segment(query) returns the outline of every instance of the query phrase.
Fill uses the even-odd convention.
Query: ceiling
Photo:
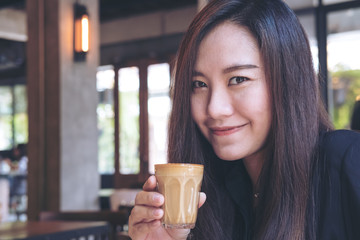
[[[0,8],[7,8],[9,7],[14,8],[18,8],[23,9],[25,6],[25,0],[1,0],[0,3]]]
[[[99,14],[101,22],[112,20],[112,19],[123,18],[135,15],[143,14],[155,11],[164,10],[168,10],[197,4],[197,0],[99,0]],[[0,0],[0,8],[10,8],[25,9],[25,4],[26,0]]]
[[[168,10],[197,4],[197,0],[99,0],[100,8],[100,21],[102,22],[110,20],[117,18],[121,18],[128,17],[133,15],[144,14],[150,12],[161,10]]]

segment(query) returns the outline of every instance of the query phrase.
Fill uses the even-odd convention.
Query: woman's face
[[[209,141],[218,157],[224,160],[230,160],[260,158],[271,126],[271,109],[268,88],[266,82],[263,64],[256,40],[247,29],[226,21],[213,29],[202,41],[198,50],[192,82],[193,90],[191,98],[191,106],[192,116],[205,138]]]

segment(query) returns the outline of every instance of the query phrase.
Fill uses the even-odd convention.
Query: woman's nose
[[[227,89],[216,89],[218,90],[214,90],[210,93],[207,109],[208,116],[214,119],[220,119],[224,117],[227,117],[232,115],[234,110],[233,105],[230,94],[225,90]]]

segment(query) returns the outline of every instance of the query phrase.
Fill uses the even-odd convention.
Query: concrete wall
[[[99,45],[98,0],[93,0],[79,1],[79,3],[86,5],[88,9],[90,22],[90,49],[85,62],[73,62],[73,8],[74,0],[61,0],[59,17],[60,25],[60,84],[61,88],[60,92],[61,110],[60,114],[61,118],[61,146],[60,199],[60,210],[89,210],[98,208],[98,194],[100,183],[100,177],[98,173],[97,119],[96,114],[97,101],[96,80],[96,70],[99,64]]]

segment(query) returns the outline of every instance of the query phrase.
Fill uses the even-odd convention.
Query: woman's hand
[[[146,182],[143,187],[143,191],[137,194],[135,201],[135,205],[131,212],[129,219],[129,236],[134,240],[185,240],[190,232],[190,229],[167,229],[163,228],[160,221],[164,213],[161,207],[164,203],[164,197],[160,193],[156,192],[156,180],[155,176],[151,176]],[[204,193],[200,193],[199,207],[204,203],[206,199],[206,195]]]

